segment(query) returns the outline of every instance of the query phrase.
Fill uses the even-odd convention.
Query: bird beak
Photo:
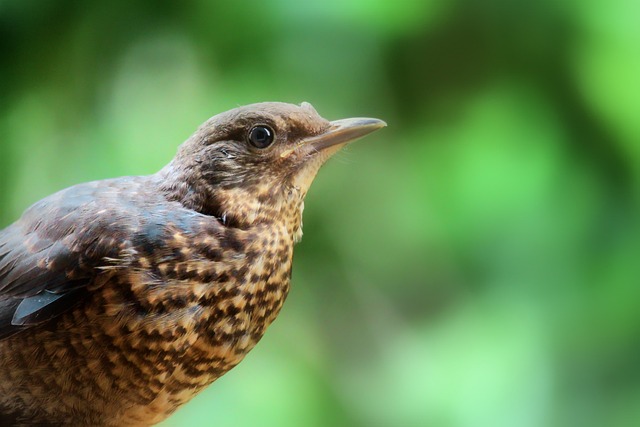
[[[281,154],[282,157],[287,157],[295,151],[303,161],[298,164],[302,166],[294,176],[294,186],[298,188],[308,189],[318,170],[321,165],[344,145],[386,126],[385,122],[381,120],[373,118],[351,118],[330,122],[328,127],[323,133],[300,140],[294,147]]]
[[[330,127],[323,133],[319,135],[311,137],[301,141],[302,145],[306,146],[315,151],[319,152],[328,148],[348,143],[356,140],[374,131],[386,126],[385,122],[381,120],[373,118],[350,118],[348,119],[338,120],[330,122]]]

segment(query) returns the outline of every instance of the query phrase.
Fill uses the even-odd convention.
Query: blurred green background
[[[171,159],[178,144],[211,115],[244,104],[261,101],[310,102],[328,119],[365,115],[385,119],[390,126],[339,154],[320,173],[307,199],[304,241],[297,247],[292,291],[279,319],[245,361],[168,419],[162,426],[433,426],[437,427],[640,426],[640,225],[640,3],[631,0],[589,1],[445,0],[205,1],[59,1],[0,0],[0,227],[11,223],[29,204],[63,187],[90,180],[155,172]]]

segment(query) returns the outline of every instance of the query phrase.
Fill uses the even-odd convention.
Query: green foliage
[[[0,0],[0,226],[7,225],[37,199],[74,183],[113,176],[154,173],[171,158],[178,144],[209,116],[238,105],[269,100],[311,103],[328,119],[367,115],[387,120],[389,127],[342,152],[322,170],[307,198],[304,241],[297,247],[292,292],[279,319],[245,361],[165,422],[164,426],[498,426],[640,426],[640,319],[638,282],[640,163],[639,6],[628,0],[572,2],[496,0],[420,1],[223,2],[219,1],[107,2]]]

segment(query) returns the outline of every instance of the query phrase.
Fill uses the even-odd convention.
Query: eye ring
[[[247,139],[250,144],[255,147],[261,149],[267,148],[272,144],[275,139],[275,133],[270,127],[263,125],[257,125],[252,128],[247,135]]]

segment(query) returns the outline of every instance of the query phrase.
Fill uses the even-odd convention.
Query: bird
[[[239,107],[214,116],[201,125],[179,148],[173,160],[155,174],[108,179],[71,186],[35,203],[14,223],[0,231],[0,426],[39,425],[144,426],[157,424],[234,366],[256,345],[280,311],[290,288],[293,247],[301,239],[304,199],[320,167],[343,146],[387,125],[382,119],[360,118],[327,121],[308,103],[266,102]]]

